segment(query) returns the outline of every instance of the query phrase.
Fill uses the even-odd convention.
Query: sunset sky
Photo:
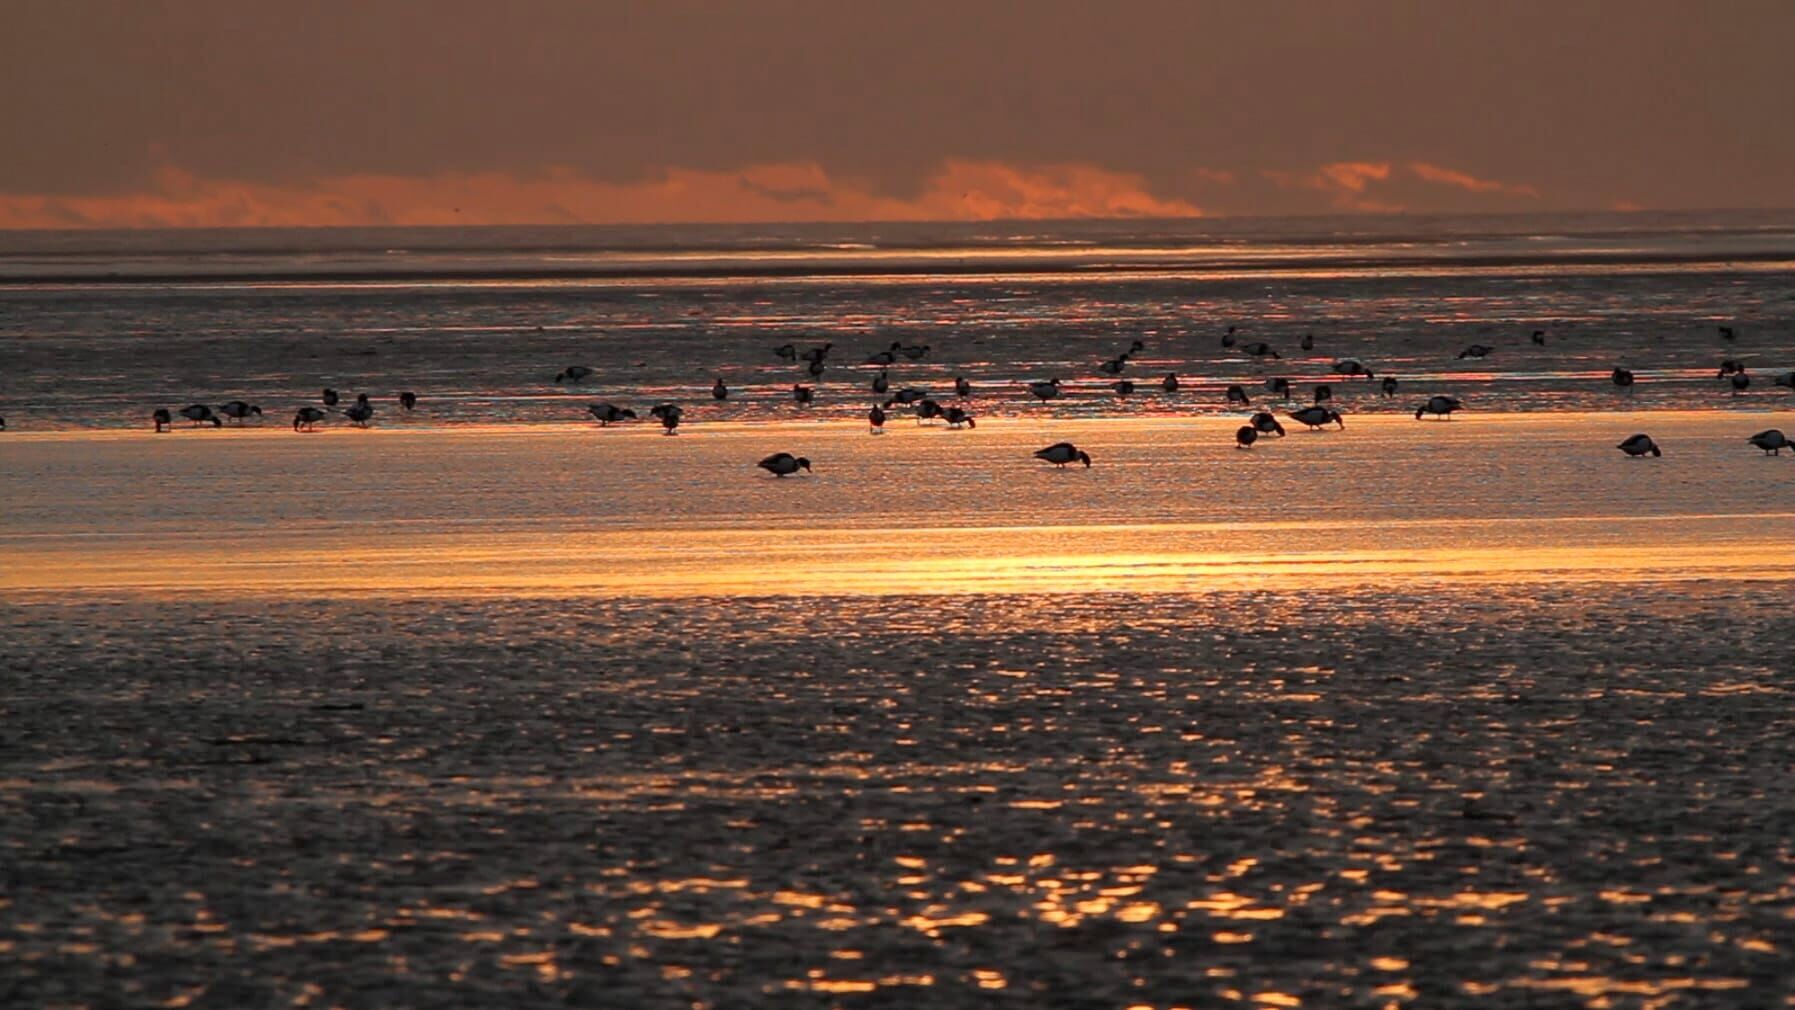
[[[0,227],[282,225],[829,220],[1753,207],[1794,205],[1795,2],[1270,3],[1138,2],[673,3],[212,0],[23,0],[0,7],[0,137]]]

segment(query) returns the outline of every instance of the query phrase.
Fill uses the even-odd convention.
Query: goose
[[[831,341],[812,348],[804,352],[800,357],[814,365],[820,364],[828,354],[833,345]]]
[[[1314,403],[1318,404],[1329,401],[1333,398],[1331,386],[1324,384],[1320,384],[1315,387],[1313,394]]]
[[[779,452],[762,459],[756,465],[780,478],[795,473],[801,469],[807,472],[812,472],[810,462],[807,458],[797,457],[785,452]]]
[[[863,363],[869,365],[889,366],[896,362],[896,354],[891,350],[887,350],[874,353],[867,358]]]
[[[909,405],[928,397],[925,390],[907,387],[896,391],[885,404],[887,410],[894,404]]]
[[[358,398],[357,402],[344,409],[343,414],[357,425],[365,428],[375,412],[374,408],[364,395]]]
[[[209,406],[198,404],[193,404],[181,409],[180,414],[193,422],[194,426],[209,421],[215,427],[222,427],[222,422]]]
[[[5,431],[6,429],[5,421],[4,417],[0,417],[0,431]]]
[[[1135,354],[1142,353],[1145,349],[1145,345],[1141,340],[1137,339],[1132,341],[1129,349],[1123,357],[1131,357]]]
[[[558,384],[564,381],[574,384],[582,382],[594,374],[594,370],[588,366],[574,365],[564,369],[556,376],[554,381]]]
[[[1135,383],[1129,380],[1123,379],[1112,384],[1111,388],[1115,391],[1118,396],[1126,397],[1132,394],[1135,390]]]
[[[1254,414],[1249,421],[1256,431],[1267,434],[1274,434],[1281,438],[1285,436],[1285,429],[1270,412],[1262,411]]]
[[[160,433],[166,430],[172,423],[172,419],[170,411],[166,408],[156,408],[152,414],[152,420],[155,426],[155,431]]]
[[[973,394],[973,390],[969,381],[963,376],[955,376],[955,393],[957,397],[964,398],[970,398]]]
[[[723,380],[719,377],[717,377],[711,391],[714,400],[723,401],[727,399],[729,391]]]
[[[1722,361],[1719,367],[1717,378],[1725,378],[1730,375],[1737,373],[1743,373],[1745,369],[1742,363],[1734,359],[1729,358]]]
[[[415,409],[418,398],[415,392],[408,391],[404,391],[398,394],[398,400],[403,409],[410,411]]]
[[[1243,346],[1243,352],[1252,357],[1261,359],[1267,357],[1274,359],[1281,359],[1280,355],[1268,344],[1264,342],[1255,342]]]
[[[1534,330],[1531,334],[1530,339],[1533,345],[1538,346],[1544,346],[1546,343],[1546,335],[1544,330]]]
[[[1717,327],[1718,333],[1721,338],[1728,341],[1734,340],[1736,335],[1734,327],[1722,325]]]
[[[1399,383],[1397,379],[1387,375],[1381,382],[1381,392],[1384,397],[1394,397],[1399,387]]]
[[[1289,379],[1282,377],[1274,377],[1266,381],[1266,388],[1272,392],[1279,395],[1285,400],[1289,400],[1291,396],[1291,389]]]
[[[930,345],[925,344],[921,345],[911,345],[902,347],[901,352],[908,360],[919,360],[927,356],[930,351]]]
[[[607,427],[611,423],[620,421],[624,419],[635,419],[637,415],[633,410],[618,407],[608,403],[588,405],[587,411],[600,423],[601,427]]]
[[[232,400],[219,408],[220,413],[240,423],[250,415],[259,416],[263,415],[260,407],[241,400]]]
[[[1252,425],[1248,424],[1237,429],[1236,436],[1237,449],[1250,449],[1258,437],[1258,432]]]
[[[1235,384],[1227,387],[1225,397],[1228,404],[1250,405],[1250,399],[1242,386]]]
[[[1795,371],[1790,371],[1774,378],[1773,382],[1776,386],[1788,388],[1795,392]]]
[[[886,420],[886,415],[883,409],[875,403],[869,411],[868,416],[870,427],[870,433],[876,435],[883,434],[883,426]]]
[[[971,428],[976,428],[975,418],[962,408],[955,406],[946,408],[941,415],[946,420],[948,429]]]
[[[1119,356],[1102,363],[1098,369],[1105,374],[1114,376],[1119,375],[1124,371],[1127,365],[1127,356]]]
[[[1432,397],[1424,404],[1417,408],[1414,415],[1416,420],[1421,420],[1424,414],[1434,415],[1449,420],[1452,413],[1462,408],[1461,402],[1454,397],[1436,395]]]
[[[888,391],[889,385],[888,374],[882,370],[872,383],[871,388],[875,394],[883,395]]]
[[[1162,381],[1162,390],[1169,394],[1178,392],[1179,387],[1179,381],[1175,373],[1168,372]]]
[[[786,343],[778,347],[774,350],[775,355],[784,361],[791,363],[795,363],[797,359],[798,353],[794,344],[790,343]]]
[[[1611,381],[1618,389],[1629,390],[1634,386],[1635,380],[1634,373],[1625,368],[1617,367],[1611,372]]]
[[[676,430],[682,419],[683,409],[673,403],[664,403],[651,408],[650,414],[661,422],[665,435],[671,436],[676,434]]]
[[[1092,465],[1091,457],[1070,442],[1060,442],[1032,453],[1034,457],[1051,463],[1061,468],[1075,461],[1082,462],[1087,469]]]
[[[1039,381],[1029,383],[1028,387],[1030,394],[1043,401],[1058,398],[1061,394],[1059,380],[1055,378],[1043,382]]]
[[[321,402],[326,406],[335,406],[339,401],[339,395],[337,391],[331,388],[324,388],[321,393]]]
[[[1309,351],[1313,350],[1315,345],[1314,339],[1312,334],[1305,334],[1300,341],[1300,346],[1302,350]]]
[[[1770,429],[1756,434],[1747,439],[1748,443],[1761,449],[1768,455],[1780,455],[1780,450],[1786,447],[1795,448],[1795,444],[1790,441],[1780,429]]]
[[[1237,342],[1235,326],[1230,325],[1221,339],[1221,346],[1224,348],[1233,348]]]
[[[1334,373],[1347,376],[1362,376],[1368,380],[1375,378],[1373,371],[1358,359],[1349,358],[1336,361],[1331,366]]]
[[[1468,358],[1482,359],[1492,353],[1494,348],[1487,345],[1477,344],[1473,344],[1461,351],[1457,357],[1460,360]]]
[[[937,402],[931,399],[923,399],[914,404],[913,411],[919,424],[931,419],[942,416],[944,410]]]
[[[806,407],[814,403],[814,391],[812,387],[800,385],[794,385],[792,391],[794,401],[802,407]]]
[[[326,411],[316,407],[305,406],[298,409],[295,414],[292,425],[294,432],[304,430],[308,431],[315,430],[315,424],[326,416]]]
[[[1639,457],[1649,454],[1655,457],[1663,456],[1661,450],[1648,435],[1641,433],[1629,437],[1616,447],[1630,457]]]
[[[1320,430],[1328,423],[1336,423],[1340,429],[1345,428],[1341,414],[1337,411],[1317,405],[1303,408],[1299,410],[1288,414],[1292,419],[1304,424],[1311,430]]]
[[[1751,380],[1748,374],[1741,370],[1731,375],[1730,380],[1734,397],[1748,389]]]
[[[806,367],[807,373],[814,379],[819,379],[824,373],[826,367],[821,359],[817,359],[810,362]]]

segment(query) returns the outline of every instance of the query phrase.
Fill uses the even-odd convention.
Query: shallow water
[[[1795,583],[1704,582],[1347,591],[1319,609],[1305,592],[919,597],[68,602],[4,607],[6,677],[0,945],[10,1003],[424,1006],[526,1001],[615,1006],[983,1006],[995,995],[1047,1006],[1771,1006],[1791,991],[1795,864],[1788,847],[1793,729],[1787,673]]]

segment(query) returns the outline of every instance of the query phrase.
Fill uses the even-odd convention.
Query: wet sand
[[[995,422],[964,433],[897,424],[881,439],[848,425],[698,426],[674,439],[638,429],[33,434],[0,442],[7,510],[0,537],[0,1004],[29,1006],[965,1006],[1518,1007],[1777,1006],[1795,989],[1788,935],[1795,915],[1795,731],[1788,670],[1795,639],[1795,459],[1761,457],[1742,438],[1778,419],[1732,414],[1470,416],[1446,424],[1370,417],[1237,452],[1223,420]],[[1059,473],[1026,453],[1063,437],[1090,448],[1097,467]],[[766,478],[751,463],[782,447],[813,456],[814,478]],[[1635,429],[1653,432],[1666,458],[1628,461],[1611,446]]]

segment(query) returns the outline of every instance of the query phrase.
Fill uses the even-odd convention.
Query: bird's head
[[[1086,468],[1090,468],[1092,464],[1092,459],[1089,454],[1083,451],[1077,452],[1077,457],[1083,464]]]
[[[811,463],[807,458],[799,457],[796,461],[797,466],[808,472],[812,472],[812,467]]]

